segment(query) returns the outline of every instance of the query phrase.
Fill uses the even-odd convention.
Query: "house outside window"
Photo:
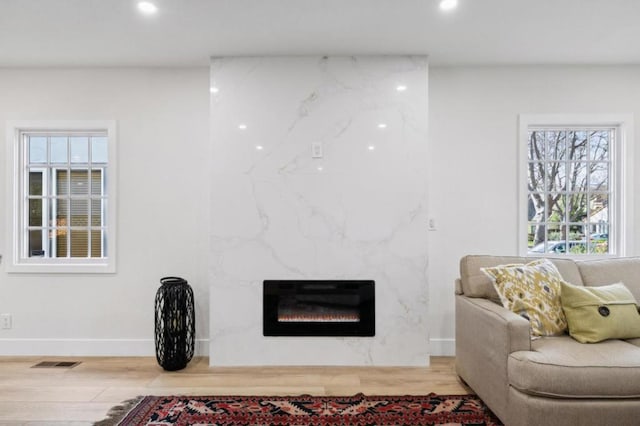
[[[626,219],[631,217],[632,202],[627,169],[625,161],[629,161],[630,147],[625,143],[629,139],[630,117],[560,116],[544,116],[526,115],[520,117],[521,160],[520,185],[521,192],[520,225],[520,254],[538,256],[619,256],[628,251],[631,238],[630,225]]]
[[[115,124],[111,122],[39,122],[35,123],[13,123],[8,126],[8,140],[12,142],[10,151],[12,193],[10,233],[12,258],[8,268],[10,272],[115,272]]]

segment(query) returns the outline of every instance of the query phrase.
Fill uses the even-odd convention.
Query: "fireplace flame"
[[[355,314],[281,314],[277,317],[279,322],[360,322],[360,318],[359,315],[354,313]]]

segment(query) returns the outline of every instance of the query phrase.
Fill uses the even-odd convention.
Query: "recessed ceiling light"
[[[440,5],[440,9],[445,11],[452,10],[456,8],[458,4],[458,0],[441,0]]]
[[[140,12],[144,14],[149,15],[155,14],[158,10],[157,6],[154,4],[148,1],[141,1],[137,3],[137,7]]]
[[[378,128],[383,129],[387,127],[387,124],[383,123],[379,123],[381,124],[378,124]]]
[[[375,146],[371,145],[369,147],[368,145],[368,150],[372,151],[375,150]]]
[[[243,130],[247,129],[247,125],[245,124],[239,124],[238,127],[238,129]]]
[[[219,88],[218,88],[214,86],[213,86],[211,87],[210,88],[210,93],[213,93],[214,94],[219,92]]]
[[[400,92],[405,91],[407,90],[407,86],[405,85],[398,85],[396,88],[396,90]]]
[[[257,147],[256,145],[256,150],[263,150],[263,146],[259,145]]]
[[[318,166],[317,169],[319,171],[323,171],[323,166]]]

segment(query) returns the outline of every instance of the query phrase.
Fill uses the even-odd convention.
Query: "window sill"
[[[104,263],[106,262],[96,263],[38,263],[30,262],[28,263],[8,263],[6,266],[6,272],[13,274],[99,274],[114,274],[116,270],[114,262]]]

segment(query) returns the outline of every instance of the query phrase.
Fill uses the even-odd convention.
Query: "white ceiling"
[[[460,0],[457,11],[444,13],[438,9],[438,0],[155,0],[161,10],[154,17],[143,17],[136,11],[135,0],[0,0],[0,66],[206,66],[210,56],[237,55],[429,54],[431,64],[640,64],[640,0]]]

